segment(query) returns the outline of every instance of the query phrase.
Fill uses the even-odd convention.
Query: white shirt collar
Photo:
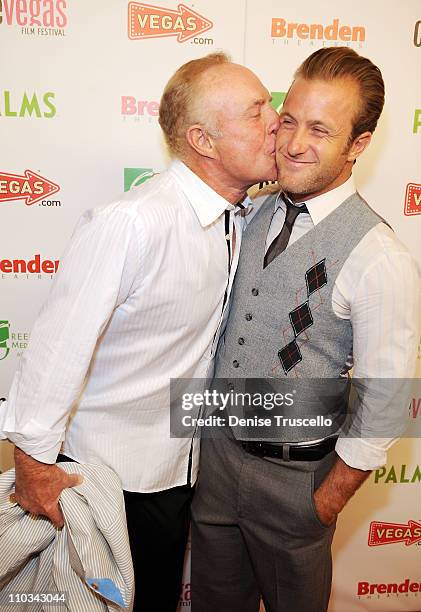
[[[197,216],[203,228],[211,224],[219,218],[225,210],[235,210],[236,207],[216,192],[201,179],[180,160],[176,159],[169,165],[169,170],[174,176],[183,192],[189,201]],[[247,208],[251,201],[248,197],[242,203],[243,208]]]
[[[296,205],[306,204],[308,210],[314,225],[316,225],[331,213],[342,203],[356,191],[355,183],[352,173],[348,180],[339,186],[327,192],[306,201],[296,203]],[[275,211],[278,206],[286,206],[285,205],[280,197],[278,197],[275,203]]]

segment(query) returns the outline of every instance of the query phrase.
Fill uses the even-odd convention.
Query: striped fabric
[[[6,402],[0,410],[0,439],[6,438],[39,461],[53,464],[64,440],[63,453],[81,463],[108,465],[118,474],[126,491],[155,492],[187,483],[191,438],[170,438],[170,379],[202,379],[211,374],[219,333],[229,302],[224,302],[225,292],[229,296],[238,261],[244,218],[243,213],[214,191],[179,160],[175,160],[167,170],[128,192],[120,200],[105,207],[92,210],[83,215],[63,256],[49,296],[31,332],[30,343],[21,360]],[[230,210],[230,233],[237,235],[229,278],[224,216],[225,209]],[[194,440],[192,458],[192,482],[196,479],[199,446]]]
[[[10,502],[9,497],[14,490],[15,472],[10,470],[0,476],[0,609],[5,612],[53,610],[68,610],[72,612],[90,612],[125,609],[132,610],[134,593],[134,576],[126,523],[124,501],[120,481],[114,472],[106,466],[80,465],[69,462],[58,464],[65,472],[83,474],[85,480],[80,486],[63,490],[60,501],[65,521],[64,529],[56,529],[48,519],[28,514],[18,504]],[[57,593],[65,592],[66,602],[59,605],[35,603],[27,604],[10,603],[10,595],[18,593]]]

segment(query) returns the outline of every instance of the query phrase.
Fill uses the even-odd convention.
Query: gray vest
[[[224,335],[221,339],[216,360],[215,378],[227,379],[230,391],[244,391],[244,383],[234,379],[261,379],[258,384],[255,380],[249,390],[263,392],[272,389],[295,394],[293,405],[281,407],[282,415],[289,418],[314,417],[332,417],[332,424],[320,424],[320,418],[316,428],[304,428],[288,423],[276,428],[233,428],[237,437],[251,439],[298,441],[320,439],[337,431],[346,414],[346,397],[340,377],[348,357],[352,352],[352,326],[350,321],[338,318],[332,308],[332,293],[337,276],[350,253],[367,233],[382,220],[357,193],[352,195],[316,226],[295,242],[263,269],[266,238],[273,214],[276,194],[268,197],[243,236],[240,261],[233,290],[231,310]],[[249,414],[269,416],[267,411],[252,410]],[[325,379],[331,379],[332,388],[322,387],[330,383]]]

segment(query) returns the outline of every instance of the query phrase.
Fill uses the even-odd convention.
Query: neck
[[[204,182],[212,189],[231,204],[235,204],[244,199],[248,186],[241,187],[238,185],[229,184],[229,178],[217,166],[215,160],[204,158],[197,160],[190,158],[180,160]]]

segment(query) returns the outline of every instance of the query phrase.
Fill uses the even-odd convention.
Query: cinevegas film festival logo
[[[9,320],[0,320],[0,361],[4,360],[10,355],[11,351],[16,352],[16,357],[21,357],[23,350],[27,349],[30,334],[27,332],[15,331],[13,328],[11,331],[11,326]]]
[[[155,174],[152,168],[124,168],[124,191],[126,192],[135,187],[143,183],[150,178]]]
[[[271,24],[271,35],[273,44],[277,44],[281,43],[285,45],[293,44],[299,46],[339,46],[362,47],[366,39],[366,30],[364,26],[360,25],[354,25],[342,23],[339,18],[334,18],[330,21],[322,23],[313,23],[288,21],[282,17],[272,17]]]
[[[37,202],[39,206],[50,207],[57,207],[61,206],[61,201],[51,199],[51,196],[60,190],[59,185],[35,172],[28,169],[22,174],[14,174],[0,171],[0,204],[13,202],[23,200],[27,206],[31,206]]]
[[[67,10],[68,0],[0,0],[0,27],[10,27],[18,29],[22,35],[31,36],[42,36],[61,37],[65,36],[65,29],[68,24]]]
[[[166,7],[158,6],[136,2],[129,2],[128,9],[128,37],[132,40],[142,40],[154,38],[175,37],[180,44],[188,41],[192,44],[209,45],[213,45],[213,39],[199,36],[213,27],[212,21],[183,4],[178,4],[178,10],[170,9]]]

